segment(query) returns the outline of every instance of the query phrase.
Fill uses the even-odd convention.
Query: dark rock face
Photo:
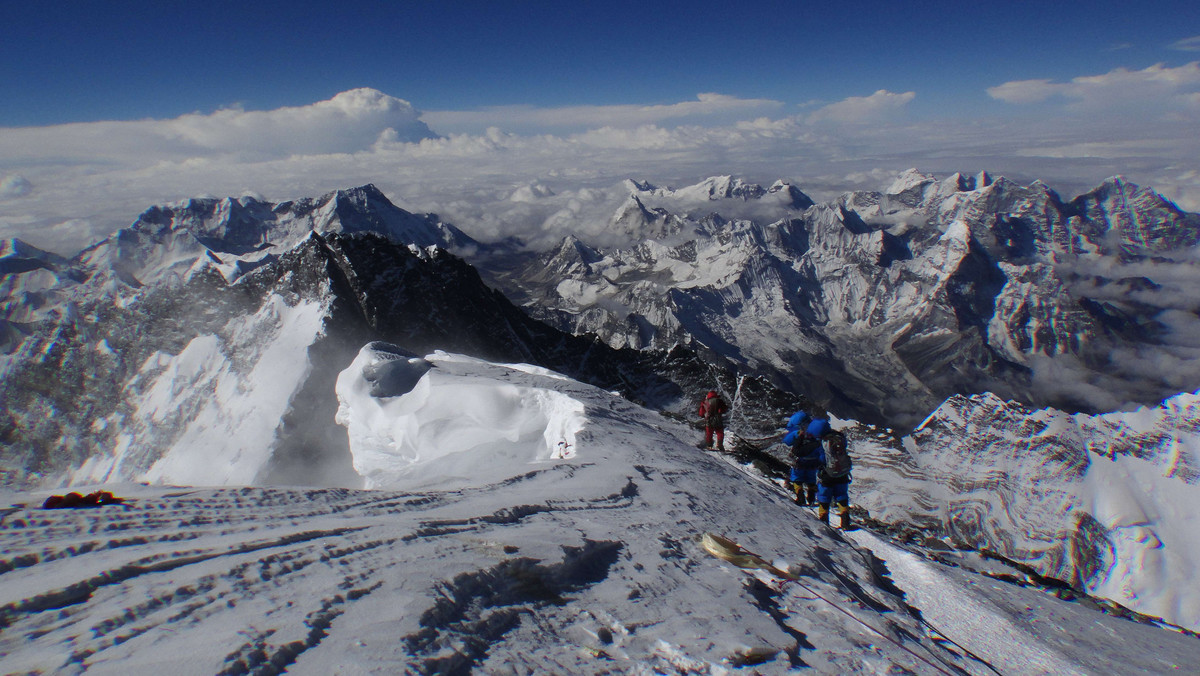
[[[260,396],[282,397],[280,418],[264,422],[271,446],[270,462],[259,475],[242,479],[270,483],[355,485],[344,428],[333,423],[337,408],[334,381],[367,341],[384,340],[421,355],[439,349],[497,361],[534,363],[623,394],[652,407],[684,413],[719,380],[732,384],[737,377],[681,349],[671,354],[615,349],[593,338],[572,336],[534,320],[484,284],[472,266],[441,249],[418,250],[378,234],[334,233],[310,237],[231,283],[212,265],[194,272],[185,279],[146,287],[132,302],[117,303],[103,294],[85,298],[68,321],[46,321],[25,343],[31,357],[16,361],[0,386],[6,406],[0,421],[5,479],[13,483],[43,483],[122,448],[117,465],[107,470],[109,478],[128,478],[150,470],[167,449],[197,431],[191,427],[224,396],[222,386],[252,391],[261,371],[285,348],[293,350],[298,377],[276,373],[291,389]],[[197,359],[206,359],[166,411],[161,408],[162,372]],[[287,347],[289,316],[317,314],[318,325],[304,345]],[[741,406],[769,428],[783,412],[763,408],[779,402],[756,397]],[[218,356],[195,355],[203,345]],[[261,395],[247,391],[248,402]],[[787,408],[793,402],[777,393]]]

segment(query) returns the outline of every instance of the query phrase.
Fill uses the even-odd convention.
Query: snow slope
[[[1034,410],[989,394],[953,398],[937,409],[913,435],[901,439],[859,428],[855,435],[857,501],[882,521],[944,533],[972,548],[990,550],[1033,567],[1037,572],[1138,611],[1200,631],[1200,589],[1193,583],[1200,566],[1200,509],[1200,393],[1186,393],[1138,411],[1091,416],[1048,409]]]
[[[130,477],[156,483],[182,483],[212,485],[252,484],[268,465],[281,419],[308,372],[308,348],[322,335],[328,300],[290,301],[272,294],[255,314],[234,318],[218,333],[196,336],[176,355],[158,351],[148,358],[128,387],[135,393],[133,410],[125,415],[113,414],[111,423],[120,430],[113,453],[91,456],[69,479],[71,484],[112,481]]]
[[[171,674],[545,673],[726,674],[754,664],[746,673],[785,673],[808,666],[818,673],[1045,673],[1047,666],[1083,673],[1162,673],[1200,660],[1200,639],[1112,617],[1033,591],[937,566],[863,534],[846,535],[822,526],[770,482],[755,479],[730,459],[695,449],[696,432],[604,391],[535,367],[489,363],[442,353],[419,357],[373,342],[338,379],[339,418],[351,434],[356,469],[381,486],[378,490],[110,485],[129,504],[86,510],[39,510],[42,494],[6,494],[0,526],[0,662],[7,673]],[[743,570],[705,553],[697,542],[704,532],[725,533],[797,577],[786,583],[762,570]],[[1046,637],[1045,622],[1053,622],[1057,637]]]

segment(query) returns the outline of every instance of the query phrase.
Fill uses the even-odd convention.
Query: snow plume
[[[429,486],[452,487],[477,486],[506,478],[501,473],[575,457],[576,438],[584,424],[584,404],[554,389],[565,378],[540,368],[526,365],[494,365],[474,359],[439,352],[423,359],[382,342],[365,345],[353,363],[338,376],[337,389],[339,406],[336,421],[348,429],[354,468],[365,480],[366,487],[411,490]],[[519,373],[526,384],[511,383],[513,373]]]
[[[242,485],[254,483],[266,469],[277,444],[279,423],[310,370],[308,348],[323,335],[327,299],[299,303],[271,294],[255,314],[234,318],[217,333],[192,338],[176,355],[158,351],[149,357],[126,386],[134,406],[128,413],[114,413],[103,425],[121,426],[112,455],[91,457],[70,479],[69,483],[136,481],[198,485]],[[312,477],[312,483],[321,483],[320,477]]]

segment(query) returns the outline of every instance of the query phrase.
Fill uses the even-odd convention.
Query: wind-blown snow
[[[279,295],[269,296],[257,313],[232,320],[219,335],[203,335],[192,340],[176,356],[160,352],[150,356],[133,382],[135,409],[108,422],[123,425],[119,444],[109,456],[91,458],[70,478],[70,483],[131,480],[194,485],[252,485],[270,460],[280,421],[309,370],[307,350],[324,332],[324,301],[290,303]]]

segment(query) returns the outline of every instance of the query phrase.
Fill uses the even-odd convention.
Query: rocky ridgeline
[[[829,203],[814,204],[791,186],[760,190],[720,188],[715,180],[674,192],[630,181],[630,197],[610,221],[613,232],[641,233],[627,247],[600,249],[570,236],[558,247],[491,276],[532,314],[570,333],[594,333],[612,345],[655,349],[683,343],[707,354],[720,354],[857,418],[911,427],[949,396],[987,391],[1034,404],[1097,412],[1135,401],[1149,404],[1200,384],[1200,374],[1181,384],[1178,373],[1112,373],[1111,354],[1122,349],[1141,357],[1174,348],[1163,310],[1197,310],[1179,299],[1188,283],[1169,273],[1156,282],[1145,275],[1152,266],[1180,265],[1195,279],[1194,251],[1200,239],[1200,215],[1183,212],[1158,194],[1117,177],[1068,202],[1039,181],[1024,187],[1001,177],[953,175],[941,181],[910,170],[883,192],[850,192]],[[775,221],[722,218],[721,200],[773,199],[783,189],[790,195]],[[654,203],[693,192],[710,200],[689,213],[674,213]],[[1046,375],[1065,370],[1087,387],[1046,387]]]
[[[71,260],[35,258],[39,253],[21,244],[8,245],[7,302],[18,308],[32,298],[47,299],[10,326],[8,362],[0,393],[6,403],[0,418],[0,470],[8,484],[109,481],[156,477],[172,470],[158,464],[176,445],[204,445],[211,460],[210,483],[356,485],[344,429],[333,423],[337,405],[333,382],[365,342],[382,339],[422,354],[442,349],[499,361],[535,363],[663,410],[686,411],[715,378],[734,385],[748,382],[682,348],[655,353],[614,349],[591,338],[572,336],[532,319],[484,283],[471,265],[443,249],[381,234],[368,225],[386,221],[363,198],[372,196],[365,188],[312,201],[334,217],[302,233],[294,216],[321,210],[212,201],[150,212],[134,225]],[[746,422],[770,426],[799,400],[749,378]],[[196,234],[240,231],[235,243]],[[239,218],[250,212],[276,214],[276,222]],[[433,219],[412,217],[401,222],[437,226]],[[250,247],[250,253],[232,254],[233,247]],[[250,462],[267,455],[269,463]]]
[[[1165,355],[1165,368],[1188,363],[1173,352],[1172,331],[1194,314],[1184,275],[1151,280],[1153,266],[1189,271],[1200,221],[1154,193],[1117,178],[1068,202],[1040,183],[1023,186],[984,174],[936,179],[909,171],[883,192],[855,192],[819,205],[785,181],[766,189],[724,176],[676,190],[627,181],[628,197],[609,224],[630,237],[629,246],[604,250],[569,236],[554,251],[524,254],[480,244],[432,214],[416,215],[394,207],[374,185],[278,204],[250,198],[192,200],[147,210],[131,225],[69,259],[11,241],[0,249],[4,411],[0,420],[4,472],[40,480],[88,462],[101,449],[142,444],[141,470],[151,466],[160,449],[201,430],[192,415],[221,412],[206,403],[221,392],[278,399],[275,418],[244,422],[281,449],[274,480],[294,480],[312,466],[343,463],[343,439],[324,437],[331,377],[365,340],[385,340],[414,349],[451,349],[501,360],[534,362],[613,389],[661,409],[690,414],[692,397],[716,384],[741,407],[748,433],[769,433],[780,414],[807,395],[847,417],[909,429],[950,396],[988,392],[1034,405],[1086,411],[1103,408],[1085,394],[1107,393],[1119,402],[1150,402],[1196,386],[1185,367],[1157,374],[1145,355]],[[268,396],[248,385],[248,378],[286,348],[295,378]],[[446,250],[469,256],[523,311],[486,286],[471,266]],[[152,404],[151,394],[201,388],[171,401],[172,412]],[[785,215],[776,219],[724,217],[734,207]],[[1121,350],[1141,373],[1116,372]],[[97,479],[122,470],[90,465],[85,474]],[[282,329],[286,321],[300,322],[308,334]]]

